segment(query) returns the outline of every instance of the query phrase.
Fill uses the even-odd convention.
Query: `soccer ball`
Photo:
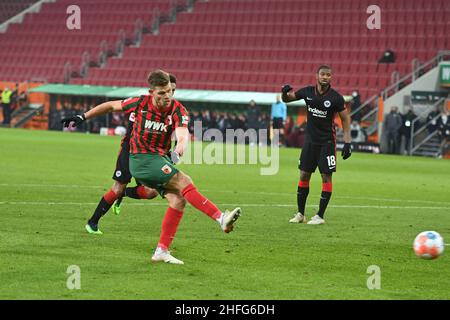
[[[440,234],[434,231],[424,231],[417,235],[414,241],[413,248],[417,256],[424,259],[435,259],[439,257],[443,253],[444,249],[444,243],[443,239]]]

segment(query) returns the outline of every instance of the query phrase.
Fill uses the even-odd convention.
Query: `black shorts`
[[[299,165],[299,169],[306,172],[314,172],[318,165],[320,173],[331,173],[336,171],[336,146],[334,140],[324,145],[314,144],[307,142],[304,145],[301,153]]]
[[[283,122],[283,118],[273,118],[272,128],[275,129],[280,129],[284,128]]]
[[[121,143],[121,148],[119,152],[116,164],[116,168],[112,178],[122,184],[126,184],[130,183],[132,178],[129,167],[129,154],[130,156],[129,149],[130,151],[129,139],[123,139]]]

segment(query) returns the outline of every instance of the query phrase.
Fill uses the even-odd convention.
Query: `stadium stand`
[[[104,50],[108,56],[115,52],[117,41],[121,39],[122,35],[126,38],[132,38],[137,23],[146,21],[151,22],[154,10],[158,9],[163,15],[167,13],[170,7],[170,3],[162,0],[149,1],[141,0],[133,0],[125,2],[116,0],[96,1],[81,0],[76,3],[80,7],[82,19],[81,29],[69,30],[65,22],[70,15],[65,12],[74,1],[64,0],[53,3],[45,3],[39,13],[27,15],[23,23],[10,25],[6,33],[0,35],[1,46],[0,51],[0,60],[3,66],[0,71],[0,79],[10,81],[24,81],[29,80],[49,82],[63,82],[65,78],[66,63],[70,63],[69,72],[79,73],[80,68],[83,61],[83,55],[87,56],[87,62],[97,62],[99,54]]]
[[[1,24],[6,21],[20,12],[24,10],[33,4],[37,2],[37,0],[4,0],[0,1],[0,24]]]
[[[379,6],[383,8],[381,30],[369,30],[366,26],[368,1],[345,0],[341,1],[326,1],[264,0],[258,1],[212,0],[207,2],[197,2],[192,13],[179,13],[175,24],[162,25],[158,36],[145,35],[140,48],[127,48],[122,59],[111,59],[105,69],[92,70],[87,80],[76,80],[75,83],[88,83],[116,85],[143,86],[144,70],[159,67],[173,71],[182,79],[184,88],[222,90],[267,91],[278,91],[280,83],[289,82],[302,85],[313,82],[314,68],[321,63],[330,63],[335,69],[336,86],[345,94],[350,94],[353,89],[359,89],[363,100],[377,93],[389,84],[392,72],[397,71],[403,76],[412,70],[412,60],[416,58],[423,62],[435,56],[438,51],[449,44],[445,31],[450,26],[444,15],[449,14],[449,2],[440,0],[422,1],[379,1]],[[386,49],[391,49],[396,55],[396,62],[392,64],[379,64],[378,60]],[[332,21],[339,21],[334,28],[328,27]]]
[[[35,78],[58,82],[64,81],[64,64],[69,61],[76,76],[82,60],[82,53],[88,52],[90,60],[96,60],[101,46],[110,53],[104,68],[90,67],[87,78],[73,78],[69,83],[80,84],[130,86],[145,86],[146,71],[156,68],[162,68],[175,73],[182,81],[183,88],[195,89],[258,91],[277,92],[281,84],[289,82],[296,86],[312,83],[315,69],[321,63],[330,63],[335,71],[335,86],[345,95],[358,88],[362,101],[379,92],[390,83],[392,72],[397,71],[401,76],[411,72],[413,58],[423,62],[435,56],[439,50],[449,48],[449,38],[446,33],[450,26],[447,18],[450,12],[450,3],[445,0],[381,0],[377,2],[381,9],[381,30],[368,30],[367,25],[369,0],[343,0],[339,1],[311,0],[219,0],[197,1],[192,12],[179,12],[174,23],[162,24],[158,34],[145,34],[139,47],[127,47],[121,57],[112,57],[121,28],[128,37],[133,34],[139,18],[147,28],[151,26],[154,7],[167,14],[173,2],[159,0],[149,1],[140,0],[122,1],[115,0],[77,1],[82,10],[82,29],[69,31],[63,22],[67,19],[66,9],[72,1],[62,0],[52,4],[45,4],[40,13],[27,15],[23,24],[12,25],[5,35],[0,35],[0,41],[10,45],[0,47],[0,59],[6,66],[1,69],[0,78],[4,80],[21,81]],[[381,65],[378,60],[388,48],[395,53],[395,63]]]

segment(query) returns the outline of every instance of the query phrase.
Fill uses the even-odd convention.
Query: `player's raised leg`
[[[234,224],[241,214],[241,209],[238,207],[230,212],[228,211],[223,212],[211,201],[200,193],[195,186],[191,178],[182,172],[177,172],[172,178],[166,186],[167,190],[174,190],[181,193],[184,198],[193,206],[200,211],[204,213],[217,222],[218,222],[222,230],[226,233],[232,232]]]
[[[152,154],[130,154],[130,170],[133,176],[141,183],[151,188],[152,187],[158,190],[182,195],[190,204],[200,211],[204,213],[217,222],[225,233],[232,231],[234,223],[239,217],[242,210],[239,207],[230,212],[223,212],[212,202],[201,194],[193,184],[191,178],[178,170],[170,160],[163,156]]]

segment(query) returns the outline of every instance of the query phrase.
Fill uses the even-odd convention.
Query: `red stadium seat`
[[[216,0],[205,2],[196,2],[192,13],[178,13],[176,23],[161,25],[159,35],[144,35],[140,47],[126,47],[123,57],[110,59],[104,68],[91,68],[86,79],[74,79],[74,83],[145,84],[145,80],[139,80],[143,67],[147,71],[152,68],[166,68],[178,75],[183,88],[254,90],[258,91],[271,90],[287,80],[311,84],[316,66],[321,63],[328,63],[334,66],[336,83],[340,88],[365,90],[363,97],[384,87],[389,81],[392,71],[397,70],[403,74],[411,72],[411,60],[417,58],[423,62],[433,57],[438,51],[449,47],[448,28],[448,0],[380,0],[377,4],[383,8],[381,30],[370,30],[364,27],[367,16],[362,14],[370,3],[356,0],[331,1],[317,0],[266,0],[262,2],[231,0]],[[50,69],[60,78],[65,61],[69,61],[77,69],[80,63],[83,52],[89,52],[93,61],[97,59],[102,41],[106,40],[108,48],[114,49],[120,30],[125,30],[127,38],[132,36],[136,19],[142,19],[149,27],[152,10],[157,7],[164,13],[169,13],[170,1],[129,0],[125,3],[119,0],[107,0],[109,7],[95,1],[79,0],[84,9],[83,20],[83,32],[69,31],[59,21],[65,19],[65,9],[71,1],[61,0],[55,3],[45,3],[40,13],[27,15],[23,23],[11,26],[6,34],[0,34],[0,41],[11,45],[0,47],[0,59],[13,68],[8,73],[25,80],[29,77],[47,77]],[[387,48],[396,52],[397,63],[390,65],[376,63]],[[20,68],[25,62],[29,65],[28,71]],[[2,69],[0,75],[7,73]]]

